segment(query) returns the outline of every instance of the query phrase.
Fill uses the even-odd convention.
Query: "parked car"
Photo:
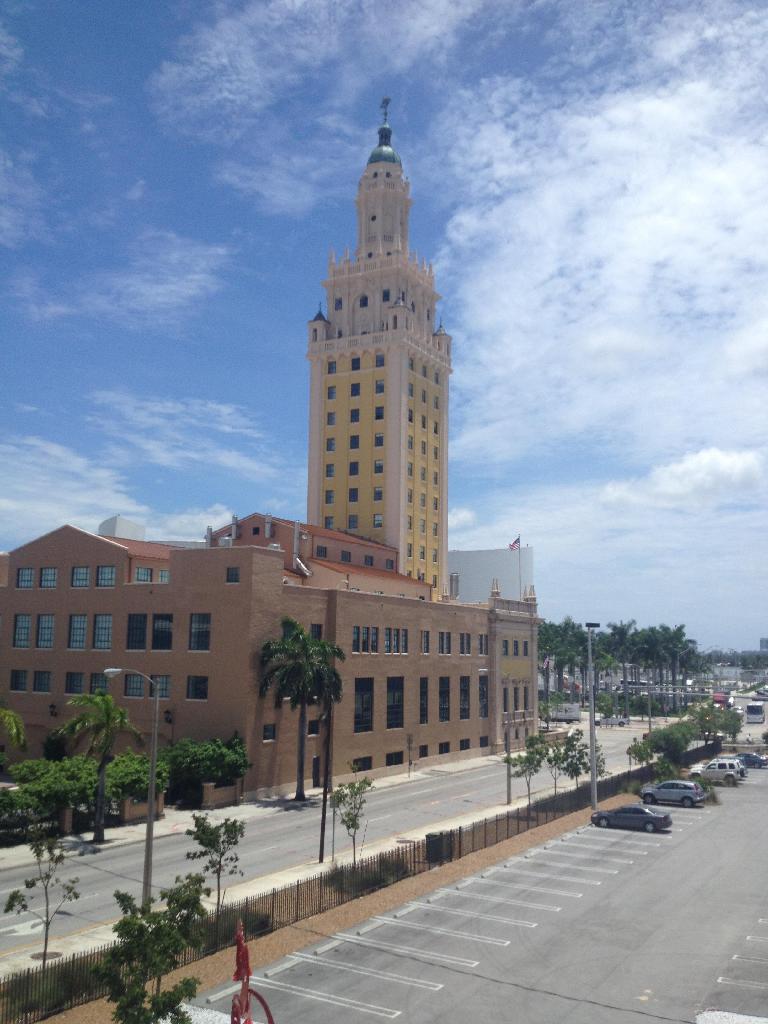
[[[676,803],[686,807],[692,807],[703,802],[706,798],[706,794],[702,787],[696,782],[677,780],[668,780],[660,783],[650,783],[642,787],[640,794],[645,804],[666,803]]]
[[[739,760],[748,768],[758,768],[756,769],[768,768],[768,757],[752,752],[744,752],[739,755]]]
[[[671,828],[672,820],[669,814],[654,810],[642,804],[631,804],[614,809],[594,812],[591,817],[592,824],[602,828],[614,827],[643,830],[650,833]]]
[[[720,758],[707,763],[692,766],[689,770],[689,777],[694,778],[699,777],[713,781],[717,781],[733,785],[739,781],[743,767],[733,760]]]

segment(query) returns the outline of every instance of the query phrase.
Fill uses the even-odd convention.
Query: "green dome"
[[[401,165],[401,160],[398,154],[391,146],[391,137],[392,131],[390,126],[386,122],[378,128],[379,141],[378,145],[373,149],[368,160],[368,164],[381,162],[390,163]]]

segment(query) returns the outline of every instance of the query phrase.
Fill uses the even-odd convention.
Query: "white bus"
[[[765,716],[764,705],[761,703],[747,703],[745,711],[745,724],[761,724],[765,722]]]

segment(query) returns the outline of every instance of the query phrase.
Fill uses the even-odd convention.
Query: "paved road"
[[[442,775],[439,769],[427,778],[373,790],[369,797],[366,842],[379,840],[421,827],[427,832],[431,824],[475,809],[479,818],[485,808],[505,802],[506,789],[505,767],[496,757],[480,767]],[[257,812],[251,805],[223,810],[222,815],[241,816],[246,823],[246,835],[239,847],[243,881],[311,861],[317,857],[320,811],[318,799],[297,806],[290,801],[266,803]],[[119,915],[112,895],[117,888],[140,897],[144,850],[141,843],[112,847],[89,848],[66,864],[61,877],[78,876],[81,898],[67,907],[53,922],[52,938],[116,919]],[[197,866],[184,858],[193,845],[179,824],[179,834],[156,836],[153,863],[153,886],[155,893],[173,883],[176,876]],[[40,922],[31,913],[0,916],[0,953],[4,954],[32,942],[41,930]],[[626,746],[643,729],[639,722],[628,729],[603,729],[599,737],[609,766],[617,771],[626,767]],[[0,901],[4,901],[11,890],[23,886],[23,879],[31,874],[29,866],[0,870]],[[534,793],[551,787],[551,777],[544,771],[534,782]],[[336,828],[337,853],[351,846],[342,829]],[[525,782],[513,779],[513,797],[525,796]],[[35,892],[31,901],[33,906],[42,902]],[[330,854],[330,822],[327,848]]]
[[[641,1020],[692,1022],[705,1007],[763,1018],[768,1006],[768,912],[765,851],[768,845],[768,771],[751,773],[746,782],[721,794],[721,804],[700,809],[674,809],[672,832],[656,835],[585,827],[427,898],[422,898],[261,971],[253,983],[270,1003],[276,1020],[316,1024],[342,1024],[402,1018],[412,1024],[465,1020],[522,1021],[531,1024],[636,1024]],[[197,1002],[228,1013],[233,986],[201,994]]]

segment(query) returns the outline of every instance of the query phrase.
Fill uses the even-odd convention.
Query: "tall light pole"
[[[589,740],[591,795],[591,804],[593,811],[597,809],[597,771],[595,725],[595,708],[594,679],[592,655],[592,630],[599,628],[600,623],[588,622],[584,624],[587,630],[587,651],[588,655],[587,682],[589,693]]]
[[[156,783],[159,709],[159,686],[150,676],[132,669],[116,668],[108,668],[103,671],[105,676],[110,679],[127,672],[141,677],[148,682],[153,700],[150,763],[147,804],[147,820],[145,837],[144,860],[141,904],[145,907],[149,907],[151,898],[152,878],[152,863],[154,822],[156,810]]]

